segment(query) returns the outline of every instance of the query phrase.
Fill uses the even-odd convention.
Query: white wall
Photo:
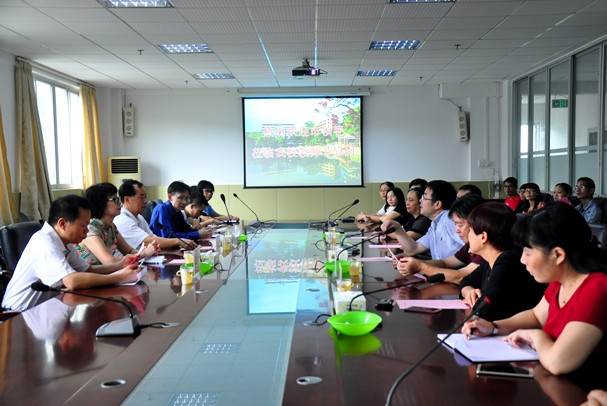
[[[417,86],[394,88],[371,88],[371,95],[363,98],[364,182],[379,182],[388,179],[401,183],[416,177],[431,179],[440,178],[453,181],[485,181],[508,176],[511,163],[510,156],[509,122],[500,117],[508,117],[510,107],[506,100],[485,85],[471,86],[450,85],[452,97],[440,98],[437,86]],[[100,117],[100,125],[105,156],[136,155],[142,157],[142,181],[147,185],[166,185],[177,178],[191,184],[207,177],[220,185],[243,185],[241,96],[234,90],[177,91],[129,90],[98,88],[97,95]],[[14,185],[16,152],[15,137],[14,56],[0,52],[0,105],[2,109],[8,158]],[[132,103],[135,109],[135,137],[122,136],[121,111],[123,106]],[[458,139],[457,116],[458,106],[469,112],[470,126],[470,143],[461,143]],[[491,161],[492,167],[480,168],[477,163],[482,160]],[[508,84],[502,84],[502,91],[508,92]]]
[[[102,123],[112,123],[101,132],[111,137],[104,144],[106,155],[134,155],[142,157],[142,182],[147,185],[166,185],[177,178],[191,184],[207,177],[217,184],[243,185],[242,130],[241,96],[234,90],[182,91],[139,91],[105,90],[99,89],[98,96]],[[494,168],[478,168],[479,160],[489,160],[496,167],[499,163],[499,111],[501,99],[482,95],[451,101],[439,98],[436,86],[417,87],[373,88],[370,95],[363,98],[363,124],[364,174],[366,182],[376,182],[388,179],[398,182],[406,182],[416,177],[453,180],[494,180]],[[132,104],[135,109],[135,137],[122,136],[119,114],[122,104]],[[467,143],[458,142],[457,109],[455,103],[470,111],[471,142]]]

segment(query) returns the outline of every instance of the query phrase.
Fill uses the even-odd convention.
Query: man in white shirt
[[[148,244],[153,241],[157,242],[161,249],[180,247],[187,249],[191,249],[197,245],[194,241],[182,238],[165,238],[157,236],[151,231],[148,224],[141,214],[145,209],[147,201],[147,195],[143,184],[137,180],[129,179],[123,182],[119,189],[119,196],[122,202],[121,214],[114,218],[114,223],[122,236],[132,247],[138,247],[143,243]]]
[[[448,215],[449,210],[456,197],[456,190],[450,183],[442,180],[435,180],[428,183],[420,202],[420,208],[421,214],[429,218],[432,222],[430,228],[426,234],[417,240],[413,240],[396,221],[391,221],[383,223],[381,227],[384,231],[393,226],[396,230],[394,233],[406,254],[410,256],[414,256],[425,252],[429,250],[433,260],[448,258],[457,252],[464,244],[455,231],[455,227]]]
[[[54,288],[64,287],[70,290],[85,289],[105,285],[138,281],[137,256],[129,255],[125,262],[127,266],[121,269],[122,262],[105,265],[89,265],[78,253],[74,246],[86,237],[91,216],[90,203],[85,198],[74,195],[66,195],[54,201],[51,205],[48,222],[43,225],[42,229],[33,235],[24,250],[5,293],[2,305],[4,309],[24,311],[58,294],[54,292],[41,292],[32,290],[31,285],[37,281]]]

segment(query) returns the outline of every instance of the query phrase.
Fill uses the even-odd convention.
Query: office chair
[[[146,203],[146,206],[142,214],[142,215],[148,224],[149,224],[153,210],[156,205],[163,202],[162,201],[161,199],[153,199],[155,200],[151,200]]]
[[[6,271],[13,273],[24,249],[33,234],[42,228],[42,223],[37,221],[28,221],[30,222],[14,223],[0,228],[0,252],[6,268]]]

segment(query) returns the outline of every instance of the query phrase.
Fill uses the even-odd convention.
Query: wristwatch
[[[497,335],[499,330],[498,326],[495,322],[491,322],[493,329],[491,335]]]

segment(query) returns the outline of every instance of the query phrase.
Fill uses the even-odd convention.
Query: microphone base
[[[126,318],[112,321],[104,324],[97,329],[96,333],[96,337],[121,336],[129,336],[137,334],[139,331],[138,326],[140,325],[136,316],[132,318]]]

